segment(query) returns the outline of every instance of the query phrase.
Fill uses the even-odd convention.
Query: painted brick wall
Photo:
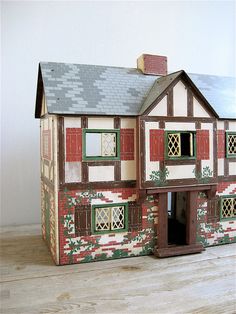
[[[142,230],[133,232],[99,234],[79,237],[75,235],[75,201],[81,197],[83,191],[71,191],[59,192],[59,232],[60,254],[60,264],[63,265],[73,263],[79,263],[102,260],[133,256],[147,255],[152,253],[156,242],[158,215],[158,203],[150,197],[145,200],[142,205]],[[199,193],[198,204],[198,220],[197,241],[202,243],[205,247],[220,244],[236,242],[236,220],[228,221],[221,221],[217,220],[209,222],[207,210],[207,196],[203,193]],[[103,190],[96,190],[95,193],[102,193],[102,197],[90,200],[92,205],[109,204],[127,202],[136,200],[136,189],[128,188],[123,189]],[[229,183],[222,183],[218,185],[217,196],[235,194],[236,184],[233,182]],[[88,196],[81,198],[80,205],[88,205]]]
[[[76,237],[74,225],[75,201],[77,199],[81,196],[81,191],[68,191],[66,192],[59,192],[59,226],[60,248],[60,264],[78,263],[132,256],[146,255],[152,253],[154,247],[157,221],[157,204],[151,199],[145,201],[142,206],[142,230],[133,232],[111,233],[95,235]],[[94,191],[97,193],[102,193],[103,197],[98,199],[93,199],[91,204],[107,204],[127,202],[136,200],[136,189],[127,188],[125,189],[101,190]],[[84,197],[81,204],[84,204],[88,203],[88,198]]]
[[[212,222],[208,222],[207,211],[207,200],[206,196],[204,197],[200,192],[198,200],[198,223],[197,240],[202,243],[205,247],[210,246],[228,243],[236,242],[236,219],[228,220],[224,220]],[[229,195],[236,193],[236,182],[223,182],[218,184],[217,193],[218,196]]]

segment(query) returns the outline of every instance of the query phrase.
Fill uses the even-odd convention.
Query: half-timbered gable
[[[152,179],[156,174],[160,175],[165,174],[166,185],[173,186],[181,184],[193,185],[200,184],[198,177],[208,170],[210,182],[215,183],[217,172],[217,165],[214,161],[215,147],[214,143],[217,139],[216,128],[216,123],[217,115],[213,109],[188,76],[184,71],[182,71],[160,78],[161,86],[155,83],[151,91],[152,96],[148,96],[144,105],[145,109],[140,118],[142,125],[140,137],[144,139],[140,147],[143,152],[140,159],[141,178],[140,187],[149,188],[157,186],[158,182]]]

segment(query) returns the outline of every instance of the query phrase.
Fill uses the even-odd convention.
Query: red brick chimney
[[[142,54],[137,60],[137,68],[143,72],[145,74],[161,76],[167,75],[167,57],[163,56],[154,55],[146,54]]]

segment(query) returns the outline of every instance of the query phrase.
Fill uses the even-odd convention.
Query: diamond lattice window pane
[[[229,155],[233,155],[236,154],[236,135],[234,134],[229,134],[228,137],[228,153]]]
[[[108,208],[96,208],[95,211],[95,227],[96,231],[110,230],[110,209]]]
[[[236,217],[236,198],[234,198],[233,201],[233,216]]]
[[[116,133],[102,133],[102,156],[116,156]]]
[[[229,218],[234,216],[234,199],[232,198],[225,198],[224,200],[223,198],[222,205],[222,217],[225,218]]]
[[[120,206],[118,207],[114,207],[112,208],[111,223],[111,229],[114,230],[120,229],[124,229],[125,225],[124,222],[125,212],[125,208],[124,206]]]
[[[170,133],[172,134],[168,134],[168,156],[171,157],[180,157],[181,155],[180,137],[180,133],[174,134]]]

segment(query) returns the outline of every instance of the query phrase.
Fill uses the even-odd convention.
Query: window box
[[[195,159],[196,157],[196,134],[195,132],[183,131],[167,131],[165,134],[165,155],[166,159]]]
[[[87,161],[92,160],[120,160],[120,130],[114,129],[105,130],[97,129],[83,129],[83,160]]]

